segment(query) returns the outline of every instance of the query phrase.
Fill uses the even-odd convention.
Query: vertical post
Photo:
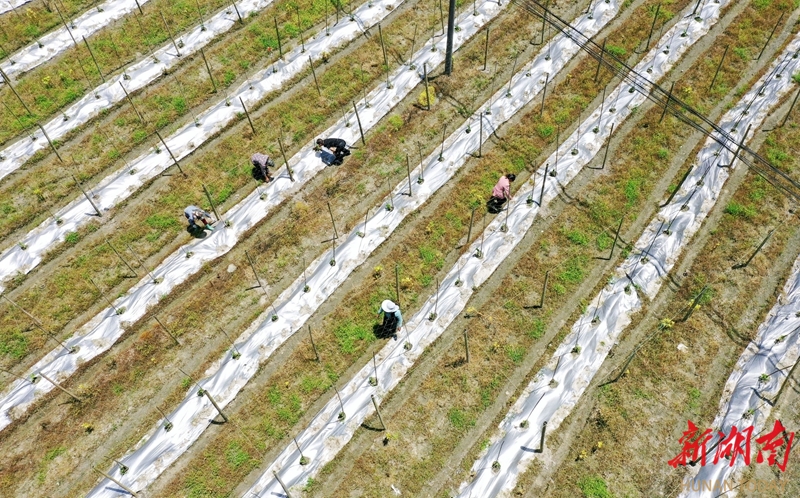
[[[144,262],[133,249],[131,246],[126,244],[127,249],[132,253],[139,263],[146,271],[149,275],[153,281],[153,282],[157,284],[161,282],[160,281],[154,277],[154,276],[147,266],[144,263]],[[98,290],[99,292],[99,287]]]
[[[603,160],[602,164],[600,168],[594,167],[589,167],[589,169],[597,169],[601,170],[605,167],[607,160],[609,150],[610,146],[611,138],[613,136],[613,132],[615,123],[612,123],[609,135],[609,139],[606,145],[604,153]],[[601,114],[602,116],[602,111]]]
[[[314,66],[313,65],[313,61],[311,56],[309,56],[309,62],[311,69],[316,88],[319,96],[321,96],[321,92],[315,72]]]
[[[78,187],[89,202],[94,209],[97,214],[97,216],[101,217],[102,213],[92,199],[80,184],[76,177],[73,174],[72,177]]]
[[[164,427],[165,431],[168,432],[173,428],[173,424],[172,423],[164,412],[156,405],[155,407],[166,421],[166,422],[163,427]]]
[[[681,188],[686,179],[687,179],[693,168],[693,164],[690,164],[686,172],[679,183],[674,190],[670,195],[665,203],[659,206],[661,208],[665,207],[672,202],[672,200],[676,194]]]
[[[443,124],[443,129],[441,145],[440,154],[438,158],[438,162],[439,160],[440,162],[444,160],[443,151],[444,144],[446,136],[446,124],[447,123]]]
[[[134,275],[134,276],[138,277],[138,274],[130,265],[121,255],[111,243],[106,239],[105,243],[106,242],[112,250],[125,265]]]
[[[730,46],[726,45],[723,53],[719,63],[717,67],[713,78],[712,79],[711,83],[709,86],[708,91],[712,90],[715,82],[720,71],[723,62],[727,53],[729,47]]]
[[[353,106],[359,128],[362,145],[365,145],[365,139],[363,130],[362,126],[355,101],[353,101]]]
[[[70,36],[72,40],[75,47],[76,49],[77,47],[77,43],[73,35],[62,14],[57,4],[54,4],[56,8],[58,14],[66,30]]]
[[[663,111],[659,120],[659,123],[661,123],[666,113],[672,97],[672,93],[674,89],[675,84],[674,80],[671,85],[670,90],[667,97],[667,101],[665,102]]]
[[[601,48],[601,52],[600,56],[598,60],[598,64],[596,69],[596,73],[594,78],[594,82],[596,83],[599,76],[599,72],[602,65],[603,60],[605,52],[605,48],[607,39],[605,37]]]
[[[273,474],[276,479],[283,490],[287,497],[288,498],[292,498],[292,496],[289,491],[288,489],[279,476],[276,471],[273,470]]]
[[[487,70],[488,53],[489,37],[489,29],[487,26],[486,33],[484,51],[484,58],[483,71]]]
[[[89,52],[95,66],[103,82],[106,82],[105,78],[102,73],[98,63],[84,35],[82,38],[84,42],[86,47]]]
[[[242,97],[239,97],[240,102],[250,125],[254,135],[258,134],[257,133],[250,116],[247,108],[243,101]]]
[[[371,398],[372,402],[374,406],[379,420],[384,431],[386,430],[386,426],[383,420],[375,397],[372,393]]]
[[[201,184],[202,187],[209,203],[217,219],[218,220],[222,219],[221,218],[218,212],[214,203],[213,202],[209,192],[204,184]]]
[[[293,182],[295,181],[291,167],[289,165],[288,160],[286,157],[285,150],[282,143],[282,139],[279,135],[278,139],[281,152],[291,181]]]
[[[213,406],[217,411],[223,419],[224,422],[229,422],[228,417],[227,417],[209,392],[201,387],[199,392],[208,397],[209,400]]]
[[[797,101],[800,96],[800,89],[799,87],[798,92],[795,96],[789,109],[780,126],[781,127],[783,127],[786,123]]]
[[[255,278],[259,287],[260,287],[266,291],[266,289],[260,280],[260,278],[256,269],[256,267],[252,259],[247,251],[245,251],[246,258],[247,258],[253,272],[254,272]]]
[[[162,143],[172,159],[174,163],[184,177],[188,176],[183,172],[183,171],[179,163],[173,154],[160,134],[157,130],[155,132],[158,137]]]
[[[30,110],[26,104],[19,95],[14,87],[11,83],[11,80],[5,72],[0,68],[0,75],[5,83],[12,91],[16,97],[25,109],[28,114],[32,114]]]
[[[338,416],[338,420],[341,422],[345,420],[346,418],[346,414],[344,410],[344,406],[338,390],[339,389],[335,387],[337,386],[333,386],[338,400],[339,401],[341,410]]]
[[[465,245],[469,245],[471,238],[471,234],[473,226],[474,219],[474,215],[477,208],[473,208],[471,213],[470,222],[468,230],[468,236]]]
[[[92,469],[99,473],[107,479],[113,482],[127,492],[133,496],[138,498],[138,494],[126,486],[116,479],[105,473],[93,466]],[[138,6],[138,0],[137,3]]]
[[[771,40],[774,34],[781,22],[785,14],[785,10],[784,12],[782,12],[780,17],[776,23],[775,24],[767,40],[763,47],[758,56],[755,60],[759,60],[760,58],[763,54]]]
[[[238,8],[236,5],[235,0],[231,0],[233,1],[231,2],[238,17],[240,24],[243,24],[243,19],[239,11],[238,12]]]
[[[38,374],[43,378],[52,384],[60,390],[79,402],[81,402],[80,398],[66,389],[44,374],[43,372],[39,371]]]
[[[614,250],[619,238],[619,234],[624,220],[624,216],[621,218],[616,231],[615,236],[608,259],[609,261],[613,256],[613,254]]]
[[[651,29],[649,33],[647,42],[643,52],[645,52],[649,51],[649,46],[651,42],[652,35],[654,31],[654,27],[657,21],[660,10],[660,8],[661,4],[658,4],[655,13],[653,21],[651,25]]]
[[[507,88],[506,96],[510,98],[512,96],[511,92],[513,77],[515,70],[517,62],[518,56],[518,54],[517,54],[512,65],[512,70],[509,78],[509,82],[508,89]]]
[[[274,22],[276,33],[277,40],[279,51],[279,57],[282,61],[283,59],[282,46],[281,41],[280,34],[276,17],[274,17]]]
[[[397,263],[395,266],[396,288],[396,300],[399,307],[400,305],[400,296],[399,275],[399,267]]]
[[[546,73],[546,78],[542,94],[542,101],[540,111],[540,119],[543,115],[543,114],[545,103],[546,94],[548,81],[549,81],[549,73]]]
[[[770,238],[776,229],[772,229],[763,240],[756,249],[745,262],[741,264],[737,264],[732,267],[732,269],[736,269],[743,268],[749,265],[752,260],[756,255],[762,248]]]
[[[198,0],[195,0],[196,5],[198,13],[201,23],[201,30],[202,32],[206,31],[206,28],[204,24],[204,21],[201,9]]]
[[[542,453],[544,449],[545,442],[545,438],[547,425],[547,421],[544,421],[542,425],[541,435],[539,452]]]
[[[423,63],[424,76],[425,92],[426,96],[427,110],[431,111],[431,105],[429,92],[429,88],[427,72],[427,63]]]
[[[464,341],[465,349],[465,353],[466,363],[469,363],[470,359],[470,355],[468,337],[468,333],[466,327],[463,332]]]
[[[479,144],[478,157],[482,157],[483,132],[483,121],[484,119],[483,112],[479,112]]]
[[[543,199],[545,188],[546,180],[548,172],[549,167],[549,163],[546,163],[545,171],[542,180],[542,185],[540,193],[539,207],[542,207]]]
[[[301,53],[305,53],[304,39],[303,34],[302,23],[299,12],[299,8],[297,7],[295,8],[298,20],[298,28],[301,40]]]
[[[203,59],[206,68],[213,87],[213,92],[216,93],[217,91],[217,86],[213,77],[211,69],[206,57],[202,48],[200,48],[201,55]]]
[[[311,342],[312,348],[315,354],[316,360],[319,363],[321,361],[316,346],[314,342],[312,331],[310,324],[308,326],[308,330]]]
[[[154,320],[157,322],[167,335],[169,335],[176,344],[176,345],[180,345],[180,343],[176,337],[172,334],[160,320],[157,316],[153,315]]]
[[[538,308],[542,309],[545,301],[545,299],[547,286],[549,278],[549,271],[550,270],[546,271],[545,278],[543,284],[542,291],[540,297],[540,302]]]
[[[145,122],[142,115],[138,110],[135,105],[131,97],[127,91],[124,87],[122,81],[118,81],[123,90],[128,101],[132,107],[136,114],[142,124],[145,124]]]
[[[140,13],[140,15],[143,15],[143,12],[138,0],[135,0],[135,2]]]
[[[176,55],[177,57],[181,57],[182,55],[176,42],[166,21],[165,17],[163,16],[163,12],[159,11],[159,13],[162,19],[164,25],[176,51]]]
[[[413,194],[412,189],[412,185],[410,173],[410,159],[408,153],[407,156],[407,172],[409,187],[409,194],[410,198]]]
[[[327,203],[328,210],[331,218],[334,234],[334,238],[338,240],[338,235],[335,224],[334,215],[333,215],[331,206],[329,200]]]
[[[51,140],[47,133],[42,125],[37,122],[37,125],[42,132],[49,144],[51,148],[61,163],[63,163],[63,160],[56,149],[55,145],[54,144]]]
[[[451,75],[453,62],[453,45],[455,22],[456,0],[449,0],[448,16],[447,37],[446,48],[445,69],[444,71],[446,75]]]
[[[744,142],[751,128],[752,124],[751,122],[746,129],[739,143],[731,162],[728,167],[732,168],[741,150],[744,146]]]

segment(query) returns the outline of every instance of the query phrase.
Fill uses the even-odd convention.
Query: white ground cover
[[[171,41],[136,63],[124,69],[123,73],[112,77],[62,112],[67,118],[60,115],[43,125],[48,137],[53,141],[58,140],[110,107],[126,98],[125,92],[131,94],[145,87],[163,75],[189,55],[194,54],[211,41],[232,28],[238,20],[237,14],[228,6],[201,24],[188,31],[175,40],[179,44],[180,57]],[[0,179],[17,170],[38,151],[49,146],[46,137],[37,129],[0,151]],[[260,11],[272,4],[273,0],[240,0],[236,5],[243,18]],[[346,17],[339,22],[348,22]]]
[[[712,437],[706,445],[709,450],[708,460],[712,460],[714,452],[711,448],[719,441],[718,433],[730,434],[733,426],[741,431],[753,425],[751,453],[752,462],[756,464],[756,452],[761,448],[754,440],[771,431],[774,426],[766,423],[770,418],[775,398],[800,357],[800,257],[794,263],[793,272],[784,287],[782,294],[759,328],[755,339],[749,343],[737,362],[724,388],[719,411],[712,425]],[[689,467],[695,481],[683,480],[693,485],[684,488],[681,497],[713,497],[720,494],[703,488],[702,483],[719,483],[729,489],[737,485],[745,466],[742,457],[736,457],[734,466],[729,466],[729,460],[723,459],[716,465],[708,461],[705,466]],[[735,496],[738,492],[732,489],[725,496]],[[778,464],[783,461],[783,450],[778,457]],[[676,443],[676,456],[682,448]],[[768,380],[761,380],[764,373],[768,376]],[[763,453],[764,459],[770,455],[768,451]],[[776,413],[775,419],[780,419],[780,414]],[[702,432],[707,427],[699,427]]]
[[[26,72],[42,64],[77,43],[82,43],[81,37],[87,37],[114,21],[123,17],[133,11],[138,10],[135,2],[128,0],[109,0],[99,5],[95,6],[72,20],[66,19],[67,28],[63,26],[43,36],[33,43],[12,54],[0,64],[0,68],[13,80],[16,75]],[[143,6],[150,0],[139,0],[139,4]],[[20,0],[12,0],[17,4]]]
[[[255,74],[227,97],[213,105],[197,117],[197,123],[189,123],[164,139],[172,153],[179,161],[244,114],[240,97],[249,108],[266,95],[282,88],[284,84],[309,66],[309,57],[318,62],[322,53],[331,53],[386,17],[397,5],[397,0],[384,0],[363,5],[354,12],[355,21],[344,20],[329,29],[330,36],[326,36],[324,30],[305,42],[305,53],[300,46],[285,55],[284,59]],[[91,204],[85,197],[80,196],[40,224],[16,244],[5,250],[0,257],[0,293],[4,288],[1,282],[18,273],[28,273],[41,262],[43,254],[84,224],[97,217]],[[170,155],[156,138],[156,146],[100,181],[91,191],[94,202],[102,212],[106,212],[130,196],[151,179],[174,164]]]
[[[389,341],[377,354],[377,375],[371,361],[358,371],[340,390],[342,406],[335,395],[296,438],[310,463],[300,466],[300,454],[293,443],[284,450],[250,489],[245,496],[281,496],[282,490],[272,472],[277,472],[288,487],[298,490],[342,449],[367,417],[374,412],[371,396],[379,403],[399,382],[424,351],[447,327],[464,308],[473,291],[488,278],[521,238],[538,210],[535,204],[528,204],[521,194],[508,215],[508,231],[500,230],[506,216],[502,213],[487,227],[482,247],[480,239],[465,253],[442,281],[438,297],[433,296],[408,320],[398,341]],[[485,133],[484,138],[531,102],[545,85],[545,78],[554,76],[581,48],[570,38],[560,34],[527,65],[513,76],[511,89],[504,88],[491,97],[486,106],[492,113],[483,115]],[[432,181],[444,181],[454,173],[446,170],[460,167],[478,148],[480,138],[476,132],[476,123],[465,123],[445,141],[444,161],[438,161],[438,151],[425,160],[424,187]],[[619,3],[596,2],[591,16],[581,15],[574,23],[579,38],[593,36],[615,16],[619,9]],[[415,198],[399,197],[407,185],[400,184],[394,194],[395,211],[382,213],[366,224],[390,232],[399,222],[394,213],[408,205],[416,206]],[[587,134],[578,146],[581,150],[577,156],[570,156],[570,161],[593,156],[600,148],[608,131],[603,122],[604,130],[597,134]],[[546,183],[546,197],[556,196],[557,190],[554,181]],[[374,388],[368,381],[375,375],[378,385]],[[337,419],[342,411],[347,415],[342,423]],[[481,248],[484,256],[480,258],[473,256]],[[435,310],[437,315],[434,320],[429,320]],[[407,341],[412,348],[404,349]],[[348,241],[358,236],[354,232]],[[295,285],[302,286],[302,279]]]
[[[0,14],[10,11],[14,8],[17,8],[31,1],[32,0],[4,0],[0,2]]]
[[[642,299],[638,292],[644,292],[650,300],[655,297],[668,273],[678,259],[683,248],[697,231],[715,202],[729,174],[727,168],[720,166],[730,164],[733,154],[709,137],[695,160],[696,166],[670,204],[661,210],[636,243],[631,255],[617,268],[611,282],[604,288],[577,322],[546,365],[526,388],[499,426],[499,433],[488,448],[472,466],[473,481],[462,484],[460,496],[507,496],[514,487],[518,477],[538,453],[542,424],[547,421],[548,432],[555,430],[568,415],[592,380],[612,347],[631,320],[631,315],[641,307]],[[775,60],[769,70],[739,102],[720,119],[719,126],[738,143],[749,125],[756,131],[768,114],[792,87],[791,78],[800,65],[796,52],[800,44],[798,35]],[[702,11],[703,25],[708,25],[711,18],[716,18],[725,1],[720,4],[708,2]],[[499,471],[492,470],[493,462],[499,462]],[[685,38],[675,38],[671,43],[677,43]],[[679,23],[680,30],[688,20],[684,20]],[[528,428],[521,427],[522,421],[527,421]],[[695,29],[706,29],[700,25],[695,23]]]

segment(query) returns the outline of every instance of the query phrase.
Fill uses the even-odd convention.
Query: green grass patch
[[[756,215],[756,210],[752,207],[740,204],[732,200],[726,207],[724,212],[732,216],[737,217],[746,218],[750,218]]]
[[[363,325],[357,324],[351,320],[348,320],[337,327],[334,331],[334,335],[337,339],[340,348],[343,353],[350,354],[356,351],[356,342],[374,339],[372,332],[369,328]]]
[[[582,493],[585,498],[613,498],[613,496],[609,490],[605,481],[600,477],[596,475],[590,475],[581,478],[577,484]]]

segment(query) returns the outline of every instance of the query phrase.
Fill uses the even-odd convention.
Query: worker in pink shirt
[[[498,213],[501,211],[502,207],[510,197],[510,183],[515,181],[515,174],[508,173],[500,178],[499,180],[492,190],[492,196],[487,203],[487,208],[490,213]]]

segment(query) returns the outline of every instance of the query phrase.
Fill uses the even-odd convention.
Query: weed
[[[688,393],[689,399],[687,406],[690,411],[695,411],[699,406],[699,401],[701,394],[699,390],[695,388],[691,388]]]
[[[610,54],[619,59],[622,59],[628,52],[624,49],[625,48],[610,44],[606,46],[606,51]]]
[[[404,122],[401,116],[394,114],[389,117],[387,121],[390,126],[395,130],[393,131],[399,131],[402,126],[403,126]]]
[[[577,484],[585,498],[612,498],[613,496],[609,490],[605,481],[600,477],[596,475],[590,475],[580,479]]]
[[[235,441],[229,443],[226,453],[226,461],[232,468],[237,469],[243,465],[247,464],[251,459],[248,453],[243,450],[241,444]]]
[[[572,284],[577,284],[581,282],[585,276],[588,265],[588,258],[583,255],[578,255],[571,258],[565,262],[565,269],[560,273],[558,277],[562,282]]]
[[[70,245],[74,245],[80,240],[80,236],[78,232],[69,232],[65,237],[65,242]]]
[[[340,348],[343,353],[349,354],[356,351],[356,342],[375,339],[371,332],[366,326],[357,324],[351,320],[347,320],[334,330],[334,335],[337,339]]]
[[[575,230],[571,230],[566,233],[567,239],[574,244],[582,246],[588,245],[589,241],[588,237],[582,232],[576,229]]]
[[[543,320],[539,318],[535,318],[532,322],[531,327],[528,333],[529,336],[535,339],[539,339],[544,335],[545,329],[545,324]]]
[[[465,412],[457,408],[451,408],[448,413],[448,419],[454,428],[459,430],[463,430],[470,426],[474,425],[475,421],[469,417]]]

